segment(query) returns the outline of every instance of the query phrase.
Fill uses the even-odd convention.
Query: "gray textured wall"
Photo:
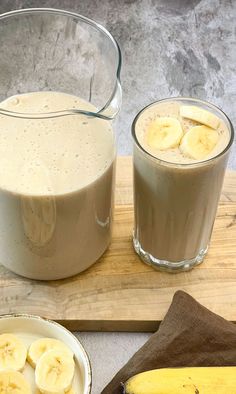
[[[220,106],[236,125],[236,0],[230,0],[107,0],[87,0],[83,1],[61,0],[38,1],[34,0],[9,0],[0,2],[0,12],[4,12],[14,9],[32,7],[51,7],[72,10],[94,19],[107,27],[118,41],[121,47],[123,58],[122,83],[124,95],[122,111],[117,122],[118,146],[120,154],[130,154],[132,150],[130,134],[130,126],[135,115],[143,106],[157,99],[172,96],[184,95],[206,99]],[[236,159],[232,153],[230,165],[236,167]]]

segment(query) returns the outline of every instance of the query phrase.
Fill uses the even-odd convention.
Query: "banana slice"
[[[8,371],[1,371],[0,374],[0,393],[5,394],[32,394],[32,392],[29,384],[25,378],[21,373],[17,371],[10,370]]]
[[[194,159],[199,160],[206,158],[214,148],[218,141],[219,137],[217,131],[210,128],[206,126],[195,126],[190,129],[183,137],[180,145],[180,149],[184,155]]]
[[[63,394],[71,389],[72,382],[74,374],[74,361],[72,357],[68,355],[68,353],[60,349],[56,349],[48,351],[41,356],[36,366],[35,375],[35,379],[37,388],[44,394]]]
[[[75,392],[72,387],[70,390],[65,392],[65,394],[75,394]],[[35,394],[42,394],[42,392],[40,390],[36,389]]]
[[[220,121],[218,117],[210,112],[201,108],[194,106],[192,106],[184,105],[180,107],[180,114],[182,117],[190,119],[210,127],[214,129],[216,129],[219,127]]]
[[[61,341],[53,338],[40,338],[32,343],[28,351],[27,360],[33,368],[35,368],[38,361],[41,356],[46,352],[50,350],[57,349],[61,350],[69,353],[67,354],[73,358],[73,354],[71,350]]]
[[[24,368],[27,354],[27,350],[22,341],[14,335],[6,333],[0,335],[0,371],[7,369],[11,369],[13,370],[20,371]]]
[[[159,150],[165,150],[177,147],[179,144],[183,135],[183,131],[180,123],[177,118],[167,117],[160,117],[153,121],[150,125],[147,132],[147,144],[152,148]]]

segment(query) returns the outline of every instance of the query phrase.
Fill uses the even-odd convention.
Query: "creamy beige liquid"
[[[39,279],[56,279],[73,275],[85,269],[98,259],[108,246],[111,234],[112,189],[115,152],[113,132],[109,122],[84,115],[72,115],[46,119],[23,119],[0,115],[0,262],[15,272],[28,277]],[[0,104],[0,107],[10,111],[28,113],[38,113],[53,112],[69,109],[82,109],[87,111],[96,112],[96,108],[78,97],[56,92],[36,92],[11,97]]]
[[[187,269],[196,263],[201,261],[207,250],[214,222],[228,156],[228,152],[208,162],[206,160],[215,157],[225,149],[229,143],[230,137],[230,130],[222,118],[217,131],[219,135],[218,142],[213,151],[201,161],[192,159],[184,155],[178,147],[171,149],[159,151],[152,148],[147,144],[146,135],[148,126],[156,117],[163,116],[176,117],[181,123],[184,133],[188,132],[191,127],[198,125],[198,123],[190,120],[181,118],[179,114],[180,101],[168,101],[161,103],[157,103],[144,110],[136,121],[135,128],[136,137],[142,149],[134,143],[134,198],[135,218],[134,241],[135,248],[145,261],[156,264],[161,264],[162,268],[178,263],[180,268]]]

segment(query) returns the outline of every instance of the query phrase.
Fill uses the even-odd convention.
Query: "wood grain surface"
[[[236,321],[236,173],[228,172],[226,176],[221,201],[218,212],[209,253],[203,264],[189,272],[177,274],[158,272],[141,262],[133,250],[131,239],[133,223],[132,192],[132,166],[130,157],[118,157],[117,169],[116,205],[113,235],[113,239],[109,249],[98,262],[85,272],[75,277],[65,280],[50,282],[33,281],[16,276],[4,268],[0,267],[0,314],[16,312],[35,314],[59,321],[72,330],[133,331],[151,331],[155,330],[167,311],[174,293],[178,289],[183,289],[192,295],[204,305],[213,311],[232,321]]]

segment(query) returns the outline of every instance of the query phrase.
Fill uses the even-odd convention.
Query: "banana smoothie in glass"
[[[173,98],[156,102],[143,109],[136,117],[133,123],[132,130],[134,145],[134,206],[135,218],[133,242],[136,251],[143,261],[158,269],[174,272],[188,270],[203,261],[208,249],[228,158],[230,147],[233,141],[233,128],[231,122],[223,112],[216,107],[204,101],[186,98]]]

